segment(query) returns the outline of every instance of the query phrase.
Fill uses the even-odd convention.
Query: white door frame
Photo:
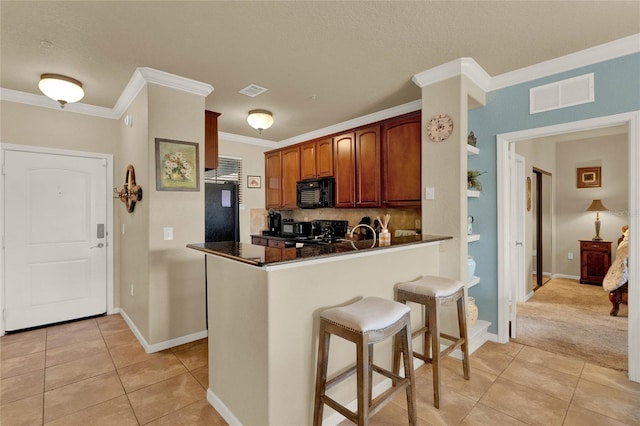
[[[101,153],[75,151],[23,145],[0,143],[0,163],[2,166],[2,173],[0,173],[0,204],[0,232],[2,236],[2,243],[0,259],[0,304],[0,308],[4,314],[5,309],[4,288],[4,263],[5,259],[4,242],[5,229],[4,216],[4,186],[5,182],[4,173],[5,151],[16,151],[80,157],[102,159],[106,162],[106,198],[107,216],[106,221],[107,233],[106,237],[107,249],[106,275],[107,287],[107,314],[115,313],[114,304],[113,241],[114,230],[113,225],[113,202],[112,198],[113,178],[113,155]],[[5,324],[4,315],[0,316],[0,335],[5,335]]]
[[[498,342],[505,343],[509,341],[508,329],[509,315],[509,266],[507,261],[510,257],[510,242],[509,187],[509,147],[511,143],[530,139],[580,131],[590,130],[620,125],[628,125],[628,183],[629,224],[631,235],[629,245],[629,293],[628,368],[630,380],[640,382],[640,308],[640,218],[640,170],[637,166],[640,162],[640,111],[632,112],[525,130],[497,135],[497,199],[498,203],[497,220],[501,225],[498,229]]]

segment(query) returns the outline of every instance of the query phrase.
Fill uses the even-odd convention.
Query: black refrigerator
[[[205,242],[228,241],[239,241],[239,209],[238,190],[239,188],[237,183],[217,183],[205,182]]]

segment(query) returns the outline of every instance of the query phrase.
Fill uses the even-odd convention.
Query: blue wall
[[[481,198],[471,198],[468,202],[469,214],[475,217],[473,228],[474,232],[481,235],[480,241],[469,244],[469,255],[474,257],[477,264],[476,275],[481,277],[481,283],[469,290],[469,295],[475,297],[479,308],[480,318],[491,322],[490,332],[497,333],[498,304],[497,273],[497,228],[497,178],[496,135],[506,133],[640,110],[640,53],[615,59],[494,91],[487,94],[486,106],[469,112],[469,130],[475,133],[480,155],[469,157],[468,168],[488,172],[480,177],[483,187]],[[529,88],[581,75],[594,72],[595,102],[531,115],[529,113]]]

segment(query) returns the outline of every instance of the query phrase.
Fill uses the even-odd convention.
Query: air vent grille
[[[538,113],[577,105],[595,101],[594,88],[594,74],[591,73],[580,76],[536,87],[530,89],[530,114]]]
[[[259,86],[255,84],[250,84],[238,92],[242,94],[251,97],[255,97],[263,93],[269,89]]]

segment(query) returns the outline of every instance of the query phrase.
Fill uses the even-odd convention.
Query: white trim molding
[[[109,108],[80,103],[66,104],[62,110],[59,103],[45,96],[8,89],[0,88],[0,100],[26,104],[41,107],[95,116],[103,118],[119,120],[145,84],[151,83],[205,97],[209,95],[214,89],[211,85],[176,75],[146,67],[136,68],[136,70],[113,108]]]
[[[635,34],[630,36],[537,64],[492,77],[472,58],[461,58],[413,75],[412,81],[419,87],[423,87],[463,74],[469,78],[477,85],[486,92],[497,90],[571,70],[640,52],[640,34]]]
[[[473,58],[460,58],[414,75],[411,80],[421,88],[444,80],[464,74],[485,92],[489,92],[491,81],[491,77]]]
[[[144,349],[146,353],[154,353],[180,345],[198,340],[203,339],[208,337],[208,331],[205,330],[158,343],[154,344],[149,344],[141,333],[137,328],[132,320],[128,316],[123,308],[119,308],[119,313],[125,321],[141,345]]]
[[[510,227],[509,202],[509,149],[511,144],[525,140],[581,131],[598,129],[626,124],[628,131],[628,193],[629,225],[632,236],[629,240],[629,300],[628,321],[629,325],[628,336],[628,372],[630,380],[640,382],[640,310],[640,286],[634,284],[640,283],[640,170],[637,166],[640,162],[640,111],[631,112],[602,117],[497,135],[497,196],[498,200],[497,219],[501,225],[498,230],[498,342],[505,343],[509,341],[508,329],[509,325],[509,264],[503,259],[509,259],[510,248],[508,231]]]

